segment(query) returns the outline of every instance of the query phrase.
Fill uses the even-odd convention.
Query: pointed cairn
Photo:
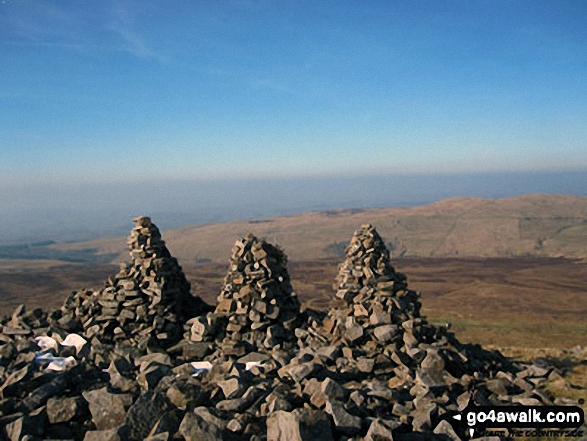
[[[220,354],[227,356],[240,356],[246,353],[257,351],[270,351],[274,349],[290,350],[295,341],[294,330],[297,324],[300,311],[298,299],[292,288],[286,267],[287,257],[280,249],[250,234],[236,243],[232,250],[229,269],[224,281],[224,286],[218,298],[218,303],[215,312],[192,321],[191,341],[207,341],[214,340],[220,343]]]
[[[115,276],[109,278],[104,289],[96,292],[84,291],[73,293],[62,308],[63,316],[59,323],[78,321],[82,323],[85,335],[89,338],[96,338],[103,343],[112,343],[118,341],[133,343],[149,341],[159,346],[167,346],[181,339],[185,320],[184,314],[185,306],[191,303],[190,285],[176,259],[172,257],[161,238],[159,230],[148,217],[137,217],[133,228],[127,242],[130,250],[131,262],[121,265],[121,271]]]
[[[389,325],[385,329],[397,328],[407,321],[417,319],[420,315],[420,305],[417,293],[408,289],[405,276],[395,271],[390,262],[389,253],[382,239],[373,226],[365,223],[354,235],[346,251],[346,259],[339,267],[339,271],[334,286],[336,293],[328,315],[323,324],[323,332],[329,340],[341,338],[347,345],[364,344],[369,334],[373,334],[379,325]]]

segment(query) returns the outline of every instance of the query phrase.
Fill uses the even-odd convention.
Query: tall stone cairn
[[[532,395],[515,396],[521,392],[512,383],[519,369],[498,353],[484,350],[476,345],[463,345],[444,327],[432,326],[420,313],[419,295],[408,288],[405,276],[395,271],[390,262],[389,253],[383,241],[373,226],[368,223],[356,231],[346,251],[346,259],[340,266],[334,286],[336,293],[326,317],[321,321],[313,321],[308,329],[298,331],[300,345],[330,357],[329,361],[336,370],[339,381],[362,382],[358,392],[363,396],[373,396],[372,390],[380,390],[369,406],[370,414],[381,418],[391,415],[395,424],[408,424],[411,430],[420,432],[433,429],[440,415],[463,407],[471,400],[478,404],[504,404],[523,401]],[[498,383],[505,393],[501,396],[493,391]],[[548,402],[548,397],[540,395],[541,402]]]
[[[131,258],[130,262],[122,264],[119,273],[109,278],[102,290],[93,292],[86,290],[72,293],[61,309],[62,315],[59,323],[68,330],[80,323],[87,338],[96,338],[103,343],[113,343],[119,341],[137,342],[151,340],[158,345],[166,346],[182,339],[185,309],[192,303],[189,283],[176,259],[172,256],[166,247],[159,230],[148,217],[138,217],[134,219],[135,225],[127,241]]]
[[[346,251],[346,259],[339,267],[339,271],[333,287],[336,292],[327,316],[321,324],[315,323],[308,333],[316,339],[316,344],[338,340],[349,347],[364,347],[374,350],[382,341],[375,336],[375,329],[386,326],[377,332],[382,333],[384,328],[388,334],[400,329],[404,323],[413,323],[420,319],[420,309],[419,294],[407,288],[406,276],[395,271],[390,262],[390,255],[381,237],[372,225],[366,223],[354,234]]]
[[[228,272],[224,280],[224,286],[218,298],[218,303],[214,312],[193,320],[190,340],[195,341],[220,341],[220,354],[239,356],[252,351],[269,351],[276,347],[282,350],[290,350],[295,343],[294,329],[297,325],[300,312],[300,305],[297,297],[292,288],[286,266],[288,260],[282,250],[250,234],[241,240],[237,240],[232,250]]]

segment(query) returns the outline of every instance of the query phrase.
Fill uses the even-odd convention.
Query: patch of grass
[[[527,321],[521,314],[516,322],[504,322],[492,321],[488,318],[477,320],[460,319],[453,316],[435,317],[429,317],[430,322],[437,325],[444,325],[449,322],[452,330],[461,341],[486,345],[498,345],[528,348],[565,348],[587,344],[587,324],[579,322],[564,322],[557,324],[539,324]]]
[[[324,253],[328,256],[331,257],[344,258],[345,252],[348,245],[348,241],[339,241],[331,243],[323,248]]]
[[[119,255],[116,253],[99,253],[98,248],[90,248],[63,250],[51,247],[56,242],[52,241],[45,241],[41,242],[0,246],[0,259],[15,259],[38,260],[52,260],[77,263],[108,263]]]

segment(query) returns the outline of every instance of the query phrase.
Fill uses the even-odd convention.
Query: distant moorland
[[[251,232],[281,246],[293,262],[342,256],[352,234],[362,223],[373,223],[386,241],[394,258],[405,257],[558,257],[587,259],[587,198],[574,196],[526,195],[507,199],[453,198],[424,206],[400,208],[356,209],[306,213],[297,215],[214,224],[188,226],[164,231],[164,239],[175,256],[185,263],[225,262],[235,240]],[[39,258],[76,261],[116,262],[126,255],[125,240],[121,236],[84,242],[49,244],[23,250],[0,248],[0,257],[28,258],[32,254]]]

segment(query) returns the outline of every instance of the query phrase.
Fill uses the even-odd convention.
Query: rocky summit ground
[[[559,371],[548,363],[536,364],[516,362],[495,351],[460,342],[446,327],[432,326],[421,313],[419,295],[408,287],[407,278],[393,269],[386,245],[373,226],[364,224],[353,236],[336,278],[331,305],[326,313],[302,308],[291,284],[284,251],[250,234],[234,244],[227,273],[216,306],[210,306],[190,293],[190,286],[177,260],[171,256],[158,230],[148,217],[139,217],[129,237],[130,260],[98,290],[75,291],[57,311],[31,310],[20,307],[0,323],[0,437],[10,440],[247,440],[457,440],[470,436],[450,417],[472,403],[478,405],[524,405],[577,404],[573,399],[555,398],[541,386],[548,380],[558,380]]]

